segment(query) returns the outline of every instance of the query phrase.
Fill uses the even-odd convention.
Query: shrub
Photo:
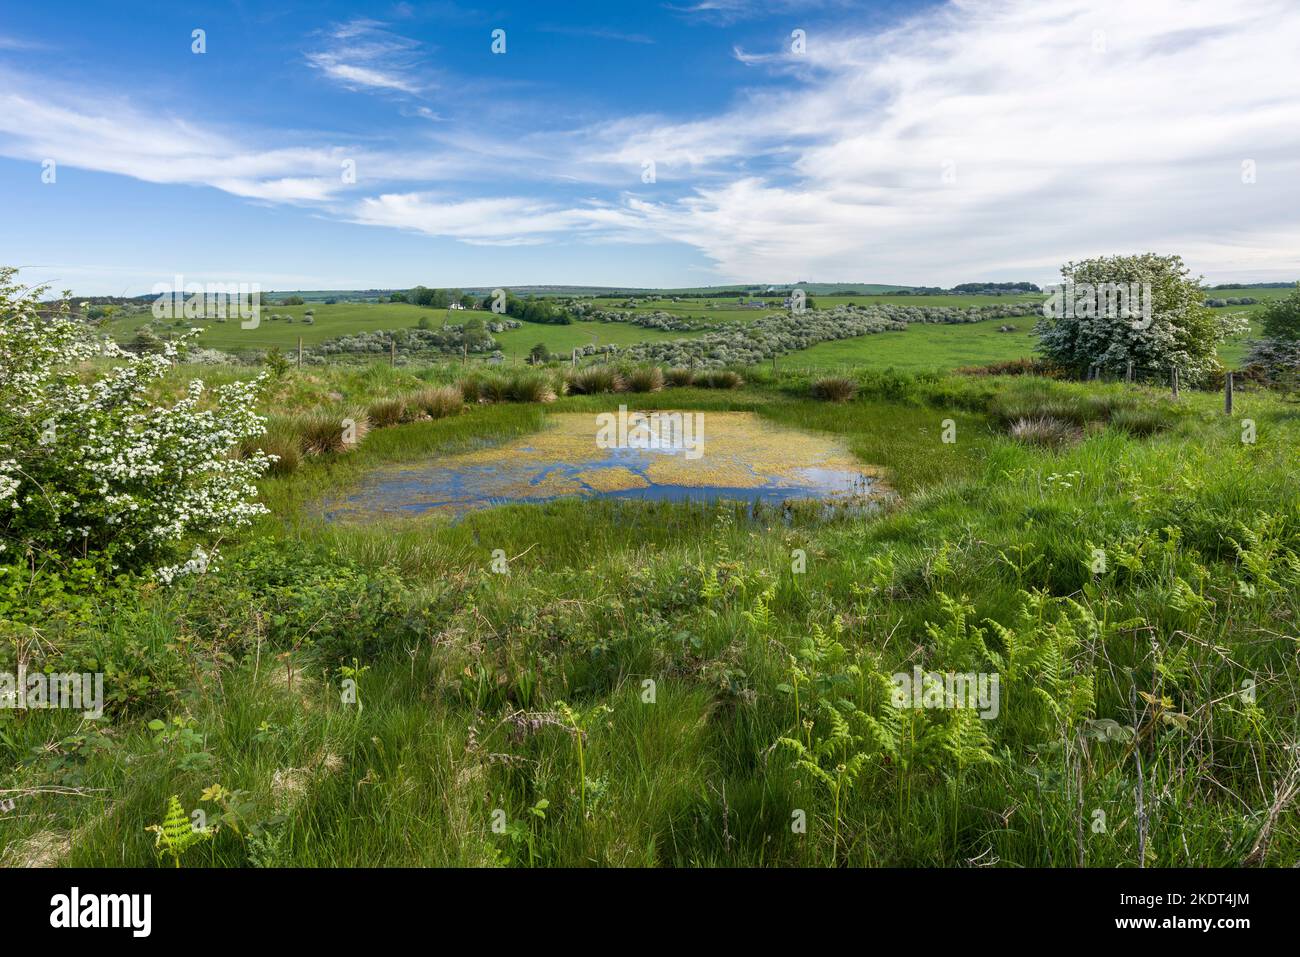
[[[656,366],[633,369],[626,377],[627,391],[639,393],[657,392],[663,389],[665,381],[663,370]]]
[[[695,376],[694,371],[688,368],[678,367],[669,369],[665,375],[668,385],[675,387],[686,387],[693,384]]]
[[[846,377],[827,377],[812,382],[811,391],[814,398],[837,402],[846,402],[851,400],[856,396],[858,385],[853,379]]]
[[[1066,284],[1073,284],[1078,296],[1074,310],[1061,309],[1068,292],[1059,289],[1053,296],[1055,315],[1041,319],[1035,327],[1040,353],[1081,379],[1093,367],[1115,375],[1123,374],[1131,361],[1133,368],[1164,377],[1175,367],[1187,384],[1198,384],[1212,373],[1220,341],[1245,328],[1245,322],[1237,313],[1218,316],[1204,305],[1201,280],[1192,276],[1179,256],[1146,255],[1104,257],[1063,265],[1061,272]],[[1151,287],[1150,317],[1135,310],[1130,316],[1093,314],[1120,311],[1096,308],[1101,295],[1087,296],[1088,289],[1098,290],[1108,284],[1130,288]]]
[[[625,391],[625,383],[622,377],[615,369],[605,366],[592,366],[570,374],[567,380],[569,393],[587,395]]]
[[[143,325],[136,332],[133,341],[136,351],[148,354],[159,354],[164,351],[165,345],[162,339],[147,325]]]
[[[158,562],[178,556],[183,541],[247,525],[266,509],[256,502],[256,481],[271,463],[263,454],[237,455],[240,442],[263,432],[266,421],[253,410],[262,379],[236,381],[208,391],[201,381],[191,381],[183,398],[167,405],[154,398],[154,390],[193,333],[165,345],[160,355],[135,355],[91,338],[89,327],[72,315],[67,301],[52,310],[39,303],[45,288],[20,287],[13,269],[0,267],[0,552],[43,552],[57,555],[109,553],[123,570],[150,566],[161,579],[170,581],[182,566],[159,567]],[[86,360],[105,355],[119,361],[107,370],[88,366]]]
[[[1261,311],[1260,319],[1262,336],[1266,339],[1277,340],[1293,343],[1300,342],[1300,282],[1288,297],[1269,301]]]
[[[1263,339],[1253,342],[1246,360],[1247,372],[1250,377],[1276,387],[1293,390],[1300,386],[1300,342],[1283,339]]]
[[[369,406],[367,415],[372,428],[383,428],[397,425],[406,420],[410,416],[406,399],[398,397],[396,398],[382,399],[374,402]]]
[[[263,361],[273,378],[280,379],[287,373],[290,367],[289,360],[278,347],[273,347],[263,355]]]
[[[300,540],[279,541],[260,539],[241,549],[238,562],[229,564],[224,582],[208,577],[200,580],[190,612],[194,626],[202,635],[261,634],[242,618],[252,609],[258,609],[269,647],[289,649],[307,644],[320,665],[328,669],[355,656],[365,661],[408,638],[417,619],[407,603],[407,595],[394,568],[369,566]],[[240,596],[241,600],[232,602],[231,595]]]
[[[1035,418],[1022,418],[1015,421],[1009,431],[1012,438],[1022,443],[1044,447],[1056,447],[1065,443],[1075,436],[1075,432],[1067,422],[1048,416],[1042,416]]]
[[[414,411],[434,419],[442,418],[457,414],[463,409],[464,399],[462,390],[454,386],[432,387],[416,392],[407,398],[408,406]]]

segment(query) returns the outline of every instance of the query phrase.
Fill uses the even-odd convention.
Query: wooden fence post
[[[297,364],[298,368],[301,369],[303,360],[303,341],[302,337],[298,337]]]
[[[1234,387],[1233,380],[1233,372],[1229,370],[1225,375],[1225,414],[1231,415],[1233,410]]]
[[[396,361],[396,346],[395,337],[390,336],[390,365],[395,367]]]
[[[1133,365],[1132,360],[1128,360],[1126,368],[1126,383],[1131,384],[1133,381]]]
[[[1179,399],[1179,373],[1177,367],[1173,367],[1171,371],[1171,379],[1172,395],[1174,399]]]

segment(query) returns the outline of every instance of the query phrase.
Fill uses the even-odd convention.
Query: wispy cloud
[[[823,14],[829,9],[852,7],[854,0],[698,0],[692,3],[665,3],[664,6],[685,18],[721,26],[728,26],[742,21],[775,16],[784,16],[796,13],[811,14]]]
[[[9,35],[0,34],[0,50],[21,51],[47,51],[53,48],[46,44]]]
[[[420,76],[419,42],[385,30],[385,24],[367,19],[355,19],[334,27],[324,35],[323,49],[308,51],[305,55],[307,63],[335,82],[351,90],[385,91],[418,94],[428,88],[430,82]]]

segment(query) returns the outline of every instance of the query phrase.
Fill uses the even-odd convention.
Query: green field
[[[890,332],[823,343],[780,359],[780,363],[793,368],[826,372],[854,368],[892,368],[909,371],[941,370],[1033,356],[1035,340],[1030,333],[1034,323],[1034,316],[956,325],[916,324],[901,332]],[[997,332],[1001,325],[1014,325],[1018,331],[1012,333]]]
[[[916,325],[905,331],[824,343],[780,359],[795,368],[830,370],[853,367],[940,370],[1031,356],[1033,352],[1032,316],[959,325]],[[350,333],[414,328],[423,316],[435,323],[459,324],[474,316],[488,322],[497,317],[485,311],[432,310],[404,303],[341,303],[333,305],[309,304],[301,306],[264,305],[259,328],[244,330],[234,318],[226,323],[200,321],[200,346],[235,352],[258,351],[273,347],[292,352],[300,340],[308,347]],[[669,332],[626,324],[579,321],[567,326],[531,324],[495,335],[502,352],[511,359],[524,359],[535,344],[544,343],[553,354],[566,355],[576,346],[612,344],[625,347],[636,343],[694,337],[704,332]],[[663,312],[717,323],[744,322],[782,311],[743,308],[733,299],[672,301],[668,298],[638,302],[631,310],[624,307],[622,298],[607,297],[590,300],[605,311]],[[962,307],[1031,302],[1035,297],[864,295],[851,297],[815,297],[815,309],[829,309],[848,303]],[[119,341],[128,341],[152,317],[147,313],[114,321],[110,329]],[[1289,292],[1283,289],[1240,289],[1212,291],[1211,297],[1281,298]],[[1224,344],[1221,353],[1226,364],[1237,365],[1245,354],[1248,334]],[[1225,309],[1253,316],[1263,304]],[[301,322],[308,308],[314,311],[314,325]],[[998,333],[998,325],[1016,325],[1015,333]],[[292,316],[293,322],[269,319],[273,313]],[[164,331],[179,333],[192,324],[182,323]]]
[[[526,323],[520,328],[508,330],[494,335],[503,353],[512,358],[524,358],[535,344],[542,343],[554,354],[566,356],[575,348],[587,345],[614,345],[625,346],[640,342],[688,338],[702,333],[676,332],[642,328],[631,324],[579,321],[568,325],[549,325]]]

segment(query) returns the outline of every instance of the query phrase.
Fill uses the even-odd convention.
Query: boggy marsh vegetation
[[[181,866],[374,865],[557,865],[1290,866],[1300,853],[1296,814],[1300,515],[1294,467],[1300,424],[1294,406],[1256,392],[1239,396],[1237,416],[1223,416],[1218,397],[1188,392],[1175,404],[1146,389],[991,377],[861,375],[831,403],[810,398],[809,379],[748,369],[738,389],[673,388],[672,408],[755,413],[777,424],[827,432],[864,462],[879,466],[901,500],[876,515],[804,522],[736,505],[562,500],[474,512],[456,523],[418,519],[342,528],[313,519],[303,504],[378,465],[409,463],[537,432],[551,413],[663,407],[663,392],[558,396],[553,404],[501,402],[371,430],[352,450],[305,456],[296,472],[261,482],[270,514],[224,547],[220,568],[166,586],[88,566],[75,571],[99,584],[72,594],[65,573],[42,567],[3,582],[0,600],[14,629],[40,629],[43,662],[62,671],[93,663],[108,672],[106,718],[95,725],[54,710],[3,716],[4,784],[23,810],[0,818],[3,863],[173,864],[146,828],[181,810],[204,809],[215,833],[176,853]],[[270,386],[265,410],[290,417],[450,384],[455,372],[379,369],[291,374]],[[965,707],[899,705],[895,674],[999,676],[996,718]],[[1017,442],[1008,428],[1048,417],[1070,425],[1071,440],[1045,447]],[[1128,415],[1158,418],[1159,428],[1134,428]],[[1253,420],[1254,442],[1244,442],[1240,418]]]

